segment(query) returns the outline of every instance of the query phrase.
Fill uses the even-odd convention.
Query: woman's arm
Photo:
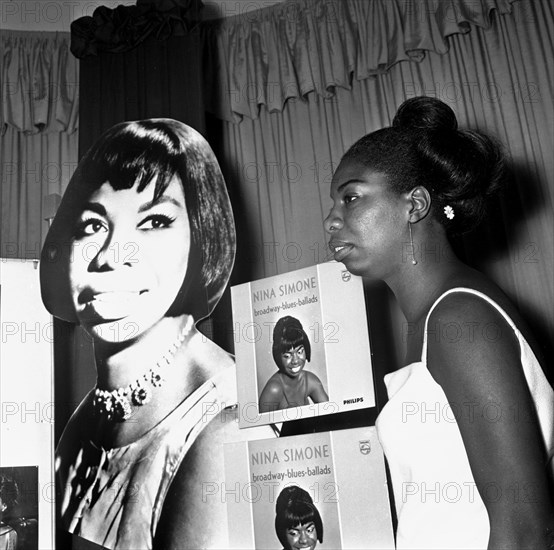
[[[321,381],[318,376],[311,372],[304,371],[308,378],[308,395],[314,403],[320,403],[329,401],[328,395],[325,390]]]
[[[236,495],[236,488],[225,486],[224,455],[224,441],[233,440],[232,431],[239,429],[235,419],[236,415],[227,410],[223,410],[218,417],[214,418],[198,437],[183,460],[171,485],[164,503],[161,516],[156,531],[154,542],[154,550],[187,550],[228,548],[227,499],[243,498]]]
[[[430,336],[428,343],[427,366],[434,379],[441,385],[450,403],[458,424],[476,484],[489,516],[490,524],[489,549],[546,549],[553,542],[554,524],[554,512],[548,489],[548,482],[545,464],[546,454],[533,403],[520,361],[520,347],[516,335],[500,313],[492,306],[477,296],[456,293],[445,298],[430,315],[429,324],[438,336]]]

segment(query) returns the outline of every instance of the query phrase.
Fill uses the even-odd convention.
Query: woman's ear
[[[425,218],[429,213],[431,209],[431,198],[427,189],[422,186],[416,186],[407,194],[407,198],[409,205],[409,223],[416,223]]]

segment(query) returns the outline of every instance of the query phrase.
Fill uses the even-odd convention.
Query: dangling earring
[[[412,259],[412,264],[415,265],[418,263],[415,258],[415,252],[412,234],[412,224],[409,222],[408,222],[410,238],[410,242]]]

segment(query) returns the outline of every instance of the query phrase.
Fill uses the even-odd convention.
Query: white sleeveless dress
[[[487,295],[469,288],[454,288],[446,292],[435,302],[427,315],[421,361],[413,363],[384,377],[389,399],[376,421],[377,432],[389,464],[398,519],[397,549],[487,549],[490,529],[487,511],[476,487],[460,432],[445,394],[426,368],[427,334],[427,322],[432,311],[445,296],[454,292],[467,292],[479,296],[497,309],[512,328],[519,341],[521,353],[520,357],[524,372],[536,409],[549,461],[549,471],[554,478],[554,393],[529,345],[506,312]],[[492,420],[501,412],[492,405],[485,413]]]

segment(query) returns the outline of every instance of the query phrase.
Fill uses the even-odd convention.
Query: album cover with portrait
[[[230,548],[277,550],[300,547],[320,550],[359,549],[393,549],[394,543],[391,510],[383,455],[374,426],[265,440],[233,443],[225,445],[225,482],[207,491],[206,498],[224,498],[227,506]]]
[[[231,287],[237,373],[238,400],[240,409],[239,424],[241,428],[330,414],[375,406],[374,388],[369,336],[362,279],[349,273],[342,263],[332,261],[287,273]]]

